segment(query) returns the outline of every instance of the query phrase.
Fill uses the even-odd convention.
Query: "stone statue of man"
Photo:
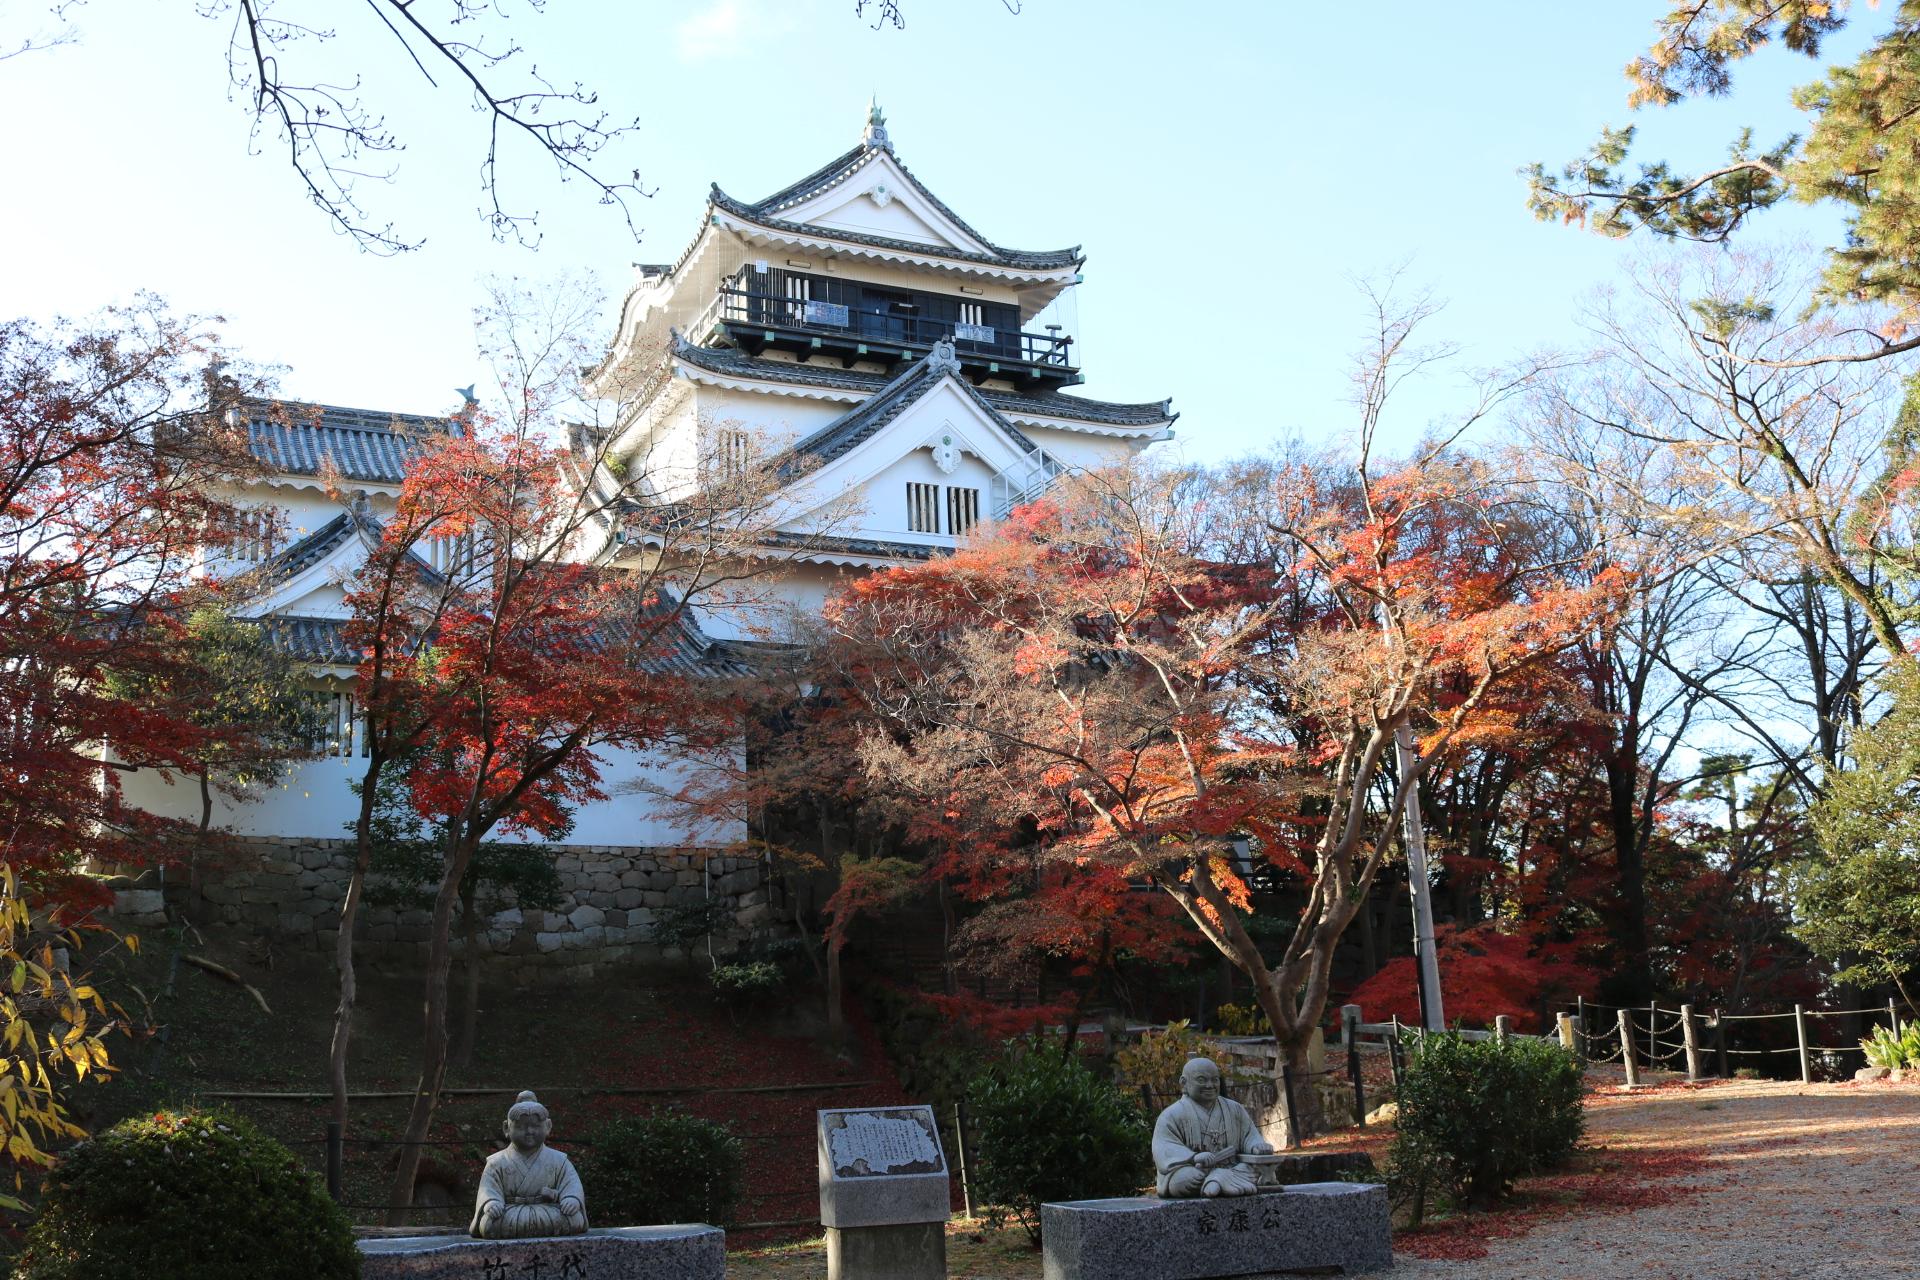
[[[1251,1194],[1257,1189],[1253,1172],[1239,1157],[1248,1154],[1272,1154],[1273,1148],[1263,1140],[1246,1109],[1237,1102],[1221,1095],[1221,1075],[1218,1066],[1207,1058],[1193,1058],[1185,1064],[1180,1078],[1183,1096],[1160,1114],[1153,1129],[1152,1150],[1157,1172],[1157,1190],[1163,1197],[1228,1196]]]
[[[512,1145],[488,1157],[480,1180],[470,1234],[476,1238],[499,1239],[585,1234],[587,1227],[582,1184],[567,1155],[543,1145],[553,1125],[548,1112],[531,1091],[520,1092],[502,1128]]]

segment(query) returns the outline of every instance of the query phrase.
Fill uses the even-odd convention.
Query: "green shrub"
[[[1861,1041],[1861,1047],[1869,1065],[1893,1070],[1920,1069],[1920,1022],[1910,1022],[1901,1034],[1896,1036],[1888,1027],[1875,1027],[1869,1038]]]
[[[1274,1035],[1270,1021],[1255,1000],[1245,1005],[1222,1003],[1215,1010],[1212,1023],[1218,1034],[1229,1037],[1266,1037]]]
[[[1574,1057],[1556,1044],[1531,1038],[1468,1040],[1454,1034],[1434,1033],[1415,1039],[1400,1089],[1395,1138],[1389,1156],[1392,1176],[1400,1193],[1413,1195],[1418,1216],[1428,1191],[1438,1191],[1456,1206],[1488,1204],[1504,1195],[1517,1177],[1558,1166],[1569,1158],[1583,1133],[1582,1074]]]
[[[49,1173],[39,1215],[30,1228],[14,1274],[20,1280],[326,1280],[359,1276],[360,1265],[349,1222],[315,1177],[286,1148],[235,1115],[219,1112],[162,1113],[119,1124],[68,1152]]]
[[[732,923],[733,911],[724,901],[717,899],[701,899],[656,909],[651,930],[651,940],[659,946],[678,949],[691,959],[699,945],[710,935],[725,929]]]
[[[715,992],[723,1001],[736,1010],[762,1006],[769,1003],[786,988],[787,976],[776,964],[762,960],[719,964],[708,975]]]
[[[1049,1052],[1019,1052],[976,1078],[967,1094],[978,1152],[975,1191],[997,1214],[1011,1212],[1038,1243],[1040,1206],[1046,1202],[1134,1194],[1147,1182],[1152,1168],[1148,1123],[1128,1096],[1092,1073],[1077,1060]]]
[[[742,1144],[726,1125],[670,1110],[643,1117],[621,1117],[608,1122],[589,1135],[590,1144],[582,1156],[582,1179],[588,1188],[593,1219],[604,1224],[637,1225],[701,1222],[722,1227],[732,1222],[743,1178]]]
[[[1207,1057],[1224,1072],[1223,1083],[1229,1087],[1256,1083],[1260,1077],[1235,1067],[1223,1044],[1194,1031],[1186,1019],[1167,1024],[1163,1031],[1146,1033],[1135,1043],[1118,1050],[1113,1063],[1120,1081],[1136,1096],[1143,1084],[1157,1101],[1170,1101],[1181,1093],[1179,1079],[1187,1061],[1195,1057]]]

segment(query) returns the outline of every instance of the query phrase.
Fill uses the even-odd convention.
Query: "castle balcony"
[[[834,359],[846,368],[859,361],[879,362],[891,370],[928,354],[935,342],[951,338],[965,375],[977,384],[991,378],[1004,379],[1023,391],[1050,390],[1082,382],[1072,338],[1054,324],[1037,333],[1019,329],[1019,307],[946,295],[873,286],[854,281],[749,267],[720,287],[712,306],[688,328],[687,337],[697,345],[730,344],[757,356],[768,350],[791,351],[803,360]]]

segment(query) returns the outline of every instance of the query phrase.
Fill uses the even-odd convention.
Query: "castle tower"
[[[628,405],[611,440],[582,441],[624,477],[642,468],[689,483],[729,463],[765,462],[783,479],[779,542],[785,593],[796,605],[818,600],[845,570],[878,568],[950,550],[971,531],[1041,493],[1065,471],[1112,464],[1171,434],[1170,403],[1112,403],[1068,393],[1082,378],[1075,338],[1047,309],[1081,280],[1081,249],[1018,250],[990,241],[924,185],[899,159],[878,106],[873,106],[856,147],[774,194],[750,203],[713,186],[696,235],[672,265],[645,265],[624,303],[614,344],[596,376],[597,390]],[[618,562],[626,535],[610,522],[600,555]],[[709,615],[709,632],[751,638],[737,626]]]

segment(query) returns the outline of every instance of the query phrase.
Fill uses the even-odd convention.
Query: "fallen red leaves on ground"
[[[1469,1260],[1487,1257],[1491,1240],[1523,1236],[1549,1218],[1566,1215],[1625,1212],[1666,1203],[1697,1193],[1698,1188],[1675,1184],[1674,1180],[1699,1172],[1709,1161],[1692,1153],[1600,1148],[1582,1154],[1579,1166],[1570,1172],[1524,1180],[1511,1200],[1497,1210],[1467,1213],[1396,1233],[1394,1243],[1399,1251],[1422,1259]]]

